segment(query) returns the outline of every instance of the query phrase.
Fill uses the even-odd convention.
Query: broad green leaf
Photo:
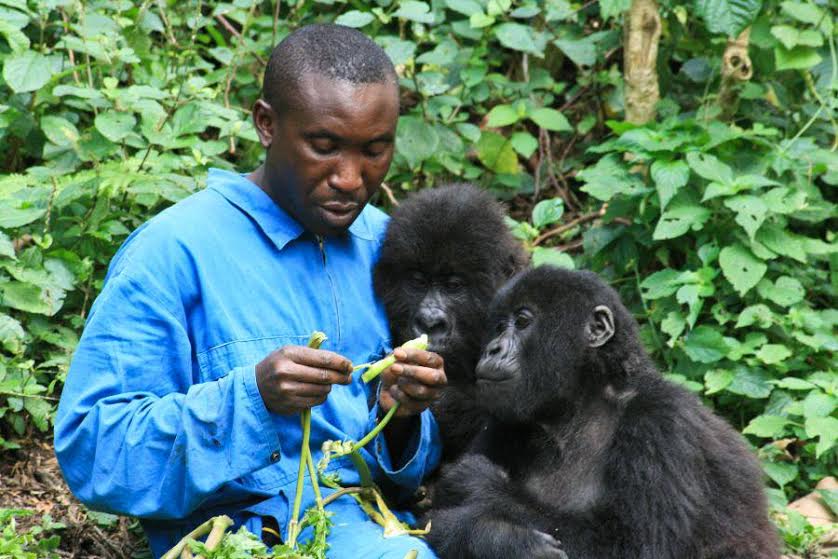
[[[662,214],[653,234],[653,240],[660,240],[676,238],[686,233],[691,229],[696,231],[701,229],[706,221],[710,218],[711,214],[710,210],[703,206],[688,204],[672,206]]]
[[[569,58],[578,66],[593,66],[596,62],[597,49],[596,43],[586,36],[585,38],[572,40],[570,39],[556,39],[552,42]]]
[[[111,110],[112,111],[103,112],[96,116],[95,121],[95,127],[101,134],[113,142],[119,142],[131,132],[136,124],[136,119],[133,114],[129,113],[119,112]]]
[[[507,48],[542,56],[542,53],[537,46],[532,27],[516,23],[502,23],[493,29],[494,34],[502,45]]]
[[[758,197],[747,195],[731,197],[724,201],[724,205],[737,213],[735,220],[747,233],[752,241],[757,231],[764,221],[768,210],[766,204]]]
[[[659,197],[661,209],[664,209],[679,190],[686,185],[689,179],[690,171],[688,166],[683,160],[676,160],[668,161],[659,159],[654,161],[651,167],[651,176],[655,183]]]
[[[691,169],[700,176],[708,180],[718,182],[724,184],[729,184],[733,182],[734,177],[732,169],[713,155],[696,152],[691,152],[686,155],[687,161]]]
[[[778,71],[787,70],[805,70],[813,67],[819,64],[823,59],[814,48],[802,46],[799,46],[792,49],[787,49],[781,46],[777,46],[774,50],[775,58],[775,66]]]
[[[798,45],[816,47],[822,46],[823,42],[823,35],[816,31],[809,29],[803,31],[787,25],[778,25],[771,28],[771,34],[775,36],[783,45],[787,49],[792,49]]]
[[[757,284],[757,289],[760,296],[784,307],[789,307],[803,300],[805,296],[805,291],[803,287],[797,279],[787,276],[782,276],[774,283],[767,279],[762,280]]]
[[[437,149],[439,142],[439,137],[433,126],[416,116],[401,116],[398,121],[396,146],[399,154],[406,159],[411,169],[416,169],[425,160],[433,156]]]
[[[0,17],[0,36],[3,36],[9,44],[11,50],[15,53],[25,52],[30,46],[29,38],[18,28],[7,21],[2,17],[3,13]]]
[[[493,132],[483,131],[476,147],[478,158],[485,167],[496,173],[511,174],[515,174],[519,172],[518,159],[510,141],[502,135]]]
[[[735,326],[737,328],[747,327],[757,323],[759,328],[769,328],[773,323],[774,319],[774,315],[767,305],[761,304],[757,304],[745,308],[740,314]]]
[[[554,109],[548,108],[539,108],[532,111],[529,118],[539,126],[551,131],[573,131],[572,127],[564,115],[560,112]]]
[[[679,287],[684,283],[681,281],[682,273],[668,268],[654,273],[642,281],[640,285],[642,296],[646,299],[657,299],[671,295],[676,292]]]
[[[771,382],[778,387],[788,390],[801,390],[808,391],[816,387],[814,384],[808,381],[794,377],[788,377]]]
[[[507,126],[516,122],[519,120],[519,115],[515,108],[507,104],[500,105],[497,105],[491,109],[487,115],[486,125],[490,127],[502,127]]]
[[[408,0],[400,3],[399,8],[393,15],[398,18],[406,19],[420,23],[430,24],[434,23],[434,15],[430,11],[430,6],[425,2],[413,0]]]
[[[466,16],[472,16],[473,14],[482,13],[482,8],[480,4],[474,0],[445,0],[447,7],[452,10]]]
[[[534,207],[532,213],[532,221],[534,226],[540,229],[556,222],[560,220],[563,214],[564,208],[564,201],[560,198],[551,198],[553,199],[543,200]]]
[[[51,316],[58,312],[63,304],[65,295],[65,291],[56,287],[52,289],[44,289],[38,286],[27,283],[14,281],[0,285],[0,292],[3,296],[0,300],[3,305],[26,312]]]
[[[838,515],[838,489],[820,489],[816,491],[821,497],[823,502],[824,502],[834,515]]]
[[[824,14],[823,10],[811,2],[801,2],[788,0],[781,3],[782,11],[798,21],[812,25],[821,25],[825,31],[831,31],[833,23],[828,14]]]
[[[600,0],[599,4],[601,17],[605,20],[619,15],[623,12],[628,10],[631,6],[631,0]]]
[[[376,42],[380,44],[394,65],[399,65],[408,63],[414,56],[417,47],[415,43],[411,41],[403,40],[395,36],[381,36],[376,38]]]
[[[703,19],[708,30],[712,33],[720,33],[730,37],[736,37],[742,30],[753,22],[762,7],[762,0],[696,0],[695,5],[696,13]]]
[[[469,23],[471,27],[477,29],[481,29],[487,27],[495,23],[495,18],[487,15],[482,12],[471,14],[469,19]]]
[[[763,371],[746,366],[738,365],[734,372],[734,378],[725,391],[745,396],[754,399],[761,399],[768,398],[772,391],[772,385],[770,384],[766,375]]]
[[[4,228],[8,229],[20,227],[33,222],[41,218],[46,212],[46,208],[31,207],[19,208],[10,207],[0,204],[0,228]]]
[[[12,259],[16,258],[14,244],[10,238],[2,231],[0,231],[0,257],[7,257]]]
[[[529,159],[538,147],[538,141],[534,136],[527,132],[516,132],[511,136],[510,141],[516,152],[526,159]]]
[[[816,457],[819,458],[824,454],[834,447],[838,438],[838,420],[834,417],[816,417],[806,419],[805,426],[807,436],[813,438],[818,436],[819,440],[816,449]]]
[[[776,439],[783,435],[786,426],[790,421],[786,418],[781,416],[771,415],[761,415],[754,418],[743,431],[744,434],[751,434],[759,437]]]
[[[610,154],[598,160],[594,166],[586,168],[578,173],[576,177],[586,183],[581,190],[602,201],[608,201],[618,194],[632,194],[642,192],[645,188],[643,181],[635,174],[631,173],[627,170],[617,154]]]
[[[717,369],[706,372],[704,378],[706,389],[704,393],[708,395],[717,393],[723,390],[729,386],[733,380],[735,374],[731,371],[726,369]]]
[[[838,405],[838,397],[818,391],[813,391],[807,395],[803,402],[803,414],[805,418],[822,417],[826,417],[831,415]]]
[[[5,314],[0,313],[0,345],[7,351],[13,354],[21,354],[25,346],[23,342],[25,333],[21,324],[19,321]]]
[[[22,52],[13,53],[5,58],[3,70],[3,77],[9,87],[16,93],[36,91],[48,83],[52,75],[51,64],[46,56],[32,50],[27,50]]]
[[[41,129],[50,141],[59,146],[66,147],[70,147],[77,143],[79,139],[79,132],[75,125],[70,122],[66,119],[61,117],[48,115],[41,118]]]
[[[768,365],[773,365],[781,362],[791,356],[791,352],[785,345],[779,344],[765,344],[757,351],[756,356],[762,362]]]
[[[803,242],[800,238],[779,226],[773,225],[767,225],[758,231],[755,238],[756,241],[775,253],[792,258],[802,263],[806,263],[806,257],[805,246]]]
[[[376,19],[374,15],[370,13],[357,10],[351,10],[337,17],[334,22],[339,25],[355,28],[361,28],[372,22]]]
[[[767,266],[764,262],[758,259],[746,248],[739,244],[723,248],[720,252],[719,263],[725,277],[739,294],[743,295],[756,285],[766,272]]]
[[[562,268],[575,269],[575,264],[571,256],[554,248],[536,247],[533,252],[532,257],[533,266],[536,267],[543,265],[550,265]]]
[[[775,462],[763,462],[762,464],[765,474],[771,479],[781,488],[795,480],[798,475],[798,469],[796,464]]]
[[[714,363],[724,358],[728,351],[728,346],[720,332],[710,327],[701,325],[697,327],[686,336],[684,344],[684,352],[694,361],[705,363]]]

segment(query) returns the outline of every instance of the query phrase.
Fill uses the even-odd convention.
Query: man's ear
[[[612,338],[616,331],[612,310],[604,305],[598,305],[594,310],[588,321],[586,327],[586,331],[589,347],[595,348],[602,346]]]
[[[254,125],[258,136],[263,147],[267,149],[271,146],[275,130],[277,116],[271,105],[262,99],[258,99],[255,104],[252,110],[252,116]]]

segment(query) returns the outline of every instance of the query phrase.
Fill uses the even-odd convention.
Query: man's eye
[[[374,142],[368,145],[365,150],[365,154],[370,157],[378,157],[384,155],[388,150],[391,144],[388,142],[380,141],[378,142]]]
[[[327,155],[331,154],[335,152],[337,148],[336,144],[332,141],[327,139],[317,139],[312,141],[311,142],[311,146],[314,151],[319,154],[323,155]]]

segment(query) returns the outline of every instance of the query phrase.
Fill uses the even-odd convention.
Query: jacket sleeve
[[[55,428],[55,450],[67,483],[80,500],[94,509],[149,518],[179,518],[188,515],[223,484],[269,465],[280,450],[279,439],[257,388],[254,367],[240,367],[213,381],[194,384],[193,351],[186,325],[186,312],[154,295],[160,291],[123,273],[108,279],[92,310],[70,368],[59,405]]]

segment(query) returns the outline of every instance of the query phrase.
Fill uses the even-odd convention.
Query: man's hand
[[[388,411],[398,400],[401,404],[396,413],[396,417],[406,417],[419,414],[441,395],[441,391],[447,384],[442,357],[435,353],[418,349],[398,347],[393,354],[397,361],[382,373],[382,387],[379,398],[379,403],[383,412]]]
[[[298,413],[304,410],[323,403],[330,392],[333,384],[350,384],[351,380],[352,365],[349,360],[333,352],[300,346],[284,346],[270,354],[256,366],[256,382],[265,405],[272,412],[284,415]]]

